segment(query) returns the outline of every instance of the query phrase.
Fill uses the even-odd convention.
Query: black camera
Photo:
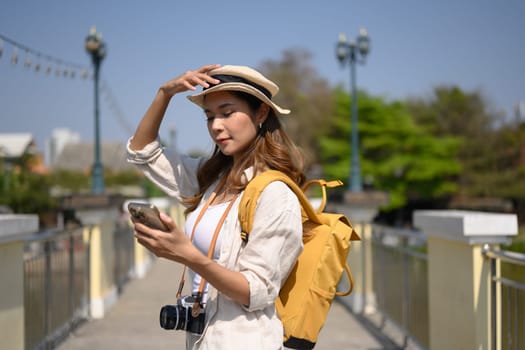
[[[185,296],[177,299],[177,305],[166,305],[161,308],[160,313],[160,325],[163,329],[172,330],[172,329],[179,330],[184,330],[196,334],[202,334],[205,323],[205,314],[203,306],[200,308],[198,316],[194,317],[192,313],[193,306],[196,300],[196,296]]]

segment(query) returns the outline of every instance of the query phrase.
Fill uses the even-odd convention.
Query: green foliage
[[[89,193],[91,190],[91,183],[92,179],[91,174],[83,172],[66,170],[58,170],[51,174],[51,181],[52,185],[66,192],[79,193]],[[111,187],[141,185],[144,180],[144,176],[136,171],[129,171],[115,172],[104,169],[104,182],[106,189],[111,189]]]
[[[453,137],[435,137],[423,128],[417,126],[402,102],[388,103],[380,98],[361,92],[358,98],[359,131],[362,175],[366,186],[372,186],[376,189],[389,192],[390,196],[390,209],[401,207],[410,199],[432,198],[450,195],[457,189],[454,179],[462,168],[455,158],[460,143],[458,139]],[[348,178],[350,167],[350,97],[339,87],[335,92],[336,107],[330,122],[329,132],[320,139],[320,143],[325,177],[344,179]]]
[[[149,198],[152,197],[159,197],[166,196],[166,194],[156,185],[148,179],[144,177],[141,183],[145,191],[145,196]]]
[[[496,113],[492,113],[488,111],[488,106],[480,92],[465,92],[456,86],[452,85],[450,86],[438,86],[433,89],[433,93],[428,98],[420,98],[409,100],[407,106],[414,117],[417,123],[437,135],[451,135],[463,137],[468,139],[475,140],[486,136],[489,131],[493,129],[497,122],[501,120],[502,116]]]
[[[275,99],[277,103],[291,110],[291,116],[281,119],[289,135],[302,150],[306,159],[306,166],[319,163],[318,138],[324,133],[327,115],[330,115],[333,107],[333,98],[332,89],[329,85],[327,80],[319,76],[311,61],[311,54],[303,50],[285,50],[280,60],[268,60],[263,62],[261,71],[279,85],[279,92]]]
[[[503,249],[521,253],[525,253],[525,240],[520,240],[516,239],[510,244],[503,247]]]
[[[127,171],[115,172],[105,171],[104,178],[105,176],[105,184],[109,187],[113,186],[134,185],[140,184],[143,181],[144,177],[142,174],[137,171]]]
[[[90,175],[83,172],[64,170],[59,170],[52,173],[51,177],[51,181],[53,185],[62,188],[66,189],[72,192],[87,192],[90,188]]]
[[[502,276],[512,279],[521,283],[525,283],[525,266],[521,266],[516,264],[502,262],[501,267]],[[502,250],[507,250],[523,254],[525,254],[525,226],[521,226],[519,232],[518,236],[514,238],[511,244],[502,246]]]
[[[461,194],[473,196],[487,196],[511,198],[525,198],[525,165],[521,160],[525,151],[525,129],[521,121],[504,124],[500,113],[491,111],[485,99],[480,92],[465,92],[455,86],[440,86],[433,89],[433,95],[427,98],[414,99],[408,102],[408,107],[419,125],[439,136],[454,136],[462,140],[458,155],[458,159],[463,169],[458,179]]]
[[[9,166],[3,162],[0,178],[0,204],[8,207],[16,213],[38,213],[52,211],[57,207],[57,201],[49,195],[49,189],[51,184],[50,177],[46,175],[37,174],[30,171],[30,166],[34,161],[34,156],[25,153],[21,158],[17,160]]]
[[[13,174],[10,177],[9,189],[2,191],[0,203],[9,207],[16,213],[36,213],[50,211],[56,208],[57,204],[55,200],[49,195],[49,187],[50,183],[48,177],[36,174],[28,173],[20,173],[18,174]]]

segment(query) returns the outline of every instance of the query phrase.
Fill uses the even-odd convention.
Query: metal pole
[[[92,193],[96,194],[100,194],[104,193],[104,185],[103,170],[100,158],[100,134],[99,111],[99,71],[101,59],[97,56],[97,52],[93,54],[94,72],[94,92],[95,114],[95,134],[94,157],[94,162],[92,170]]]
[[[74,281],[75,277],[75,266],[74,261],[75,255],[74,244],[75,246],[74,234],[73,230],[69,232],[68,244],[69,242],[68,253],[69,262],[68,271],[68,324],[68,332],[71,332],[73,328],[76,321],[74,317],[75,311],[74,313],[76,295],[75,292],[75,285]]]
[[[50,349],[50,343],[52,327],[53,316],[52,297],[51,292],[52,294],[52,260],[51,253],[52,255],[51,241],[47,239],[44,243],[45,264],[44,281],[44,323],[44,331],[45,331],[43,343],[45,349]]]
[[[496,268],[497,260],[490,258],[490,271],[491,271],[490,275],[491,281],[490,280],[491,290],[491,308],[490,306],[491,314],[491,326],[492,330],[491,341],[491,350],[497,350],[497,345],[498,340],[497,337],[498,333],[497,328],[497,288],[498,286],[495,278],[497,270]]]
[[[356,73],[356,49],[355,45],[350,47],[351,88],[352,92],[351,113],[351,164],[349,184],[350,186],[350,192],[362,192],[362,187],[359,153],[358,113],[357,102]]]

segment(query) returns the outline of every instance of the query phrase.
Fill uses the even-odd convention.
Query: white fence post
[[[25,348],[24,301],[24,238],[29,234],[34,234],[38,229],[38,215],[0,215],[0,282],[0,329],[2,330],[1,347],[5,349],[23,350]]]
[[[429,326],[430,349],[490,349],[492,333],[491,324],[490,291],[490,263],[482,254],[483,244],[498,244],[510,241],[508,237],[517,234],[517,216],[513,214],[500,214],[469,211],[439,210],[437,211],[415,211],[414,216],[414,226],[428,236]]]

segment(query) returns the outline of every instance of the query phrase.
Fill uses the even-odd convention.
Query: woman
[[[137,241],[157,255],[183,264],[193,272],[193,293],[198,292],[202,276],[207,283],[204,295],[206,326],[201,336],[187,332],[187,349],[282,349],[283,329],[275,309],[274,301],[302,249],[302,226],[300,205],[292,191],[283,182],[275,182],[266,187],[259,199],[249,242],[242,242],[240,224],[237,217],[238,205],[247,182],[257,174],[268,169],[281,170],[300,185],[305,181],[301,156],[282,128],[278,116],[291,112],[278,106],[271,100],[278,91],[278,86],[250,67],[207,65],[193,71],[189,71],[162,85],[128,144],[128,159],[134,163],[154,182],[169,195],[181,200],[187,207],[187,218],[184,232],[166,215],[161,216],[169,232],[152,229],[135,222],[135,233]],[[175,94],[196,90],[199,85],[204,90],[187,98],[203,108],[210,136],[216,145],[211,157],[203,159],[190,158],[161,148],[158,139],[158,132],[169,103]],[[207,256],[216,226],[219,234],[212,258]],[[222,215],[226,220],[219,224]]]

